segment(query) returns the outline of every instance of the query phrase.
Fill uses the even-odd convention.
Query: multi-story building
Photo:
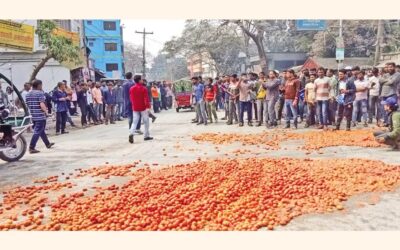
[[[24,83],[28,81],[32,72],[41,59],[45,57],[46,51],[40,42],[38,36],[34,33],[33,46],[33,50],[28,52],[22,50],[5,47],[0,47],[0,72],[13,81],[17,88],[22,89]],[[43,86],[45,91],[48,91],[54,88],[60,81],[65,80],[70,81],[71,77],[70,70],[79,66],[74,65],[74,66],[63,64],[51,59],[45,65],[38,73],[37,78],[42,80],[44,84]],[[80,34],[82,30],[82,20],[53,20],[58,26],[66,31]],[[32,26],[36,29],[39,20],[14,20],[12,21],[18,24],[24,24]],[[80,36],[80,47],[83,43],[82,36]]]
[[[207,77],[211,77],[213,78],[217,76],[217,72],[215,68],[215,64],[213,60],[210,55],[206,52],[202,52],[204,53],[198,53],[194,54],[188,58],[187,63],[188,61],[188,70],[190,73],[190,77],[197,76],[202,76],[203,78]]]
[[[92,61],[95,68],[105,73],[108,78],[119,78],[123,77],[124,73],[123,44],[123,32],[120,24],[120,20],[84,20],[84,32],[86,39],[86,45],[90,50],[89,57]]]

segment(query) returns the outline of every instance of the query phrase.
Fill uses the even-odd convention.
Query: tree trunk
[[[29,82],[31,82],[36,79],[36,77],[39,72],[52,57],[51,55],[46,55],[46,57],[45,57],[35,66],[33,71],[30,77]]]
[[[262,38],[258,36],[257,35],[257,39],[254,39],[254,41],[256,45],[259,56],[261,70],[266,74],[268,74],[268,63],[265,51],[263,44]]]

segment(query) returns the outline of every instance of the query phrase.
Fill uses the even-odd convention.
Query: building
[[[44,57],[46,52],[42,45],[40,44],[38,36],[34,33],[33,38],[33,48],[31,51],[27,51],[5,47],[0,47],[0,72],[10,79],[21,90],[24,84],[24,83],[28,81],[34,68],[40,61]],[[45,91],[48,91],[54,88],[58,82],[65,80],[70,81],[71,77],[70,70],[77,66],[75,65],[71,65],[63,64],[51,59],[40,71],[37,76],[37,78],[42,80],[44,84],[43,86]],[[82,33],[82,20],[53,20],[57,25],[59,27],[68,32],[72,32],[79,35],[79,41],[81,47],[83,43],[81,32]],[[39,20],[12,20],[17,24],[25,24],[31,26],[36,29]]]
[[[303,65],[301,69],[302,70],[322,67],[328,69],[332,69],[336,70],[339,66],[337,60],[336,62],[336,58],[327,58],[313,57],[309,57]],[[372,67],[373,63],[371,58],[367,57],[348,57],[344,59],[343,64],[342,62],[343,67],[350,66],[358,66],[362,68],[367,68]]]
[[[84,32],[86,40],[86,45],[90,51],[89,58],[93,63],[93,67],[98,70],[105,73],[108,78],[120,78],[124,76],[123,41],[123,32],[120,24],[120,20],[84,20]]]
[[[187,62],[188,64],[188,70],[190,74],[191,77],[196,76],[201,76],[204,78],[209,77],[213,78],[217,76],[217,71],[214,66],[215,64],[211,57],[207,52],[202,52],[204,53],[198,53],[194,54],[188,58]]]
[[[394,62],[396,65],[400,65],[400,52],[392,52],[390,53],[382,53],[380,58],[380,62],[379,65],[377,65],[378,68],[382,68],[384,67],[386,63],[390,62]]]
[[[294,66],[301,65],[305,62],[307,58],[307,54],[303,52],[267,52],[266,55],[268,63],[268,69],[281,70],[279,71],[284,70]],[[248,71],[259,73],[261,70],[259,59],[259,55],[250,57],[250,67],[246,67]]]

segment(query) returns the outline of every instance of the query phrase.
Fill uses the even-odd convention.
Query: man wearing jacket
[[[104,102],[106,110],[105,126],[106,124],[107,126],[109,122],[109,120],[111,124],[115,124],[114,119],[114,115],[116,100],[116,94],[114,89],[114,85],[112,81],[111,81],[107,83],[108,87],[109,88],[105,91],[104,92]]]
[[[116,97],[116,108],[115,120],[121,121],[122,120],[122,116],[124,112],[123,107],[124,109],[124,102],[122,85],[119,82],[116,87],[114,89]]]
[[[88,105],[89,107],[87,97],[86,83],[81,83],[81,88],[77,93],[77,103],[80,109],[81,113],[81,123],[82,127],[87,127],[88,123],[87,125]]]
[[[56,135],[63,134],[69,133],[65,130],[65,129],[68,116],[67,114],[68,110],[67,102],[70,98],[65,91],[65,83],[61,82],[59,82],[57,86],[58,87],[53,93],[52,99],[55,104],[56,114]]]
[[[265,121],[265,125],[268,127],[273,126],[277,126],[275,110],[275,105],[279,98],[279,88],[280,84],[281,84],[279,79],[277,79],[278,74],[274,71],[270,71],[269,74],[269,78],[267,82],[263,84],[263,87],[266,91],[265,104],[264,117]]]
[[[294,121],[294,126],[297,130],[297,111],[298,99],[300,87],[300,80],[296,79],[294,70],[291,69],[287,71],[287,80],[285,83],[285,92],[284,97],[285,97],[286,119],[286,128],[290,128],[290,120],[291,116],[289,115],[291,110],[292,117]]]
[[[376,132],[374,132],[375,139],[380,143],[387,144],[385,145],[390,145],[394,150],[398,150],[400,145],[400,112],[396,110],[398,110],[398,101],[396,97],[390,97],[380,103],[384,106],[384,110],[388,113],[389,128],[389,132],[380,131]]]
[[[130,129],[129,142],[132,143],[134,142],[134,134],[138,123],[142,122],[141,121],[140,117],[142,117],[145,126],[144,139],[145,141],[154,139],[149,135],[149,118],[150,102],[147,89],[144,85],[142,79],[140,75],[136,75],[134,78],[135,84],[130,90],[130,100],[132,104],[133,116],[133,122]]]
[[[346,131],[350,131],[352,117],[353,109],[353,103],[355,99],[356,87],[354,83],[354,81],[346,80],[346,70],[341,69],[338,74],[339,78],[339,96],[337,97],[337,101],[339,106],[338,111],[338,116],[336,124],[336,130],[339,130],[341,122],[344,115],[346,118]]]
[[[380,86],[380,94],[382,101],[386,101],[388,98],[393,97],[397,98],[397,89],[400,82],[400,73],[396,72],[395,66],[396,67],[395,63],[391,62],[386,64],[388,72],[379,80]],[[388,117],[387,113],[383,110],[382,110],[384,118],[384,122],[385,126],[388,126]]]

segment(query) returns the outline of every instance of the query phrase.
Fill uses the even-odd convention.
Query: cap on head
[[[380,103],[383,105],[387,105],[391,107],[396,107],[398,104],[397,98],[395,97],[390,97]]]

